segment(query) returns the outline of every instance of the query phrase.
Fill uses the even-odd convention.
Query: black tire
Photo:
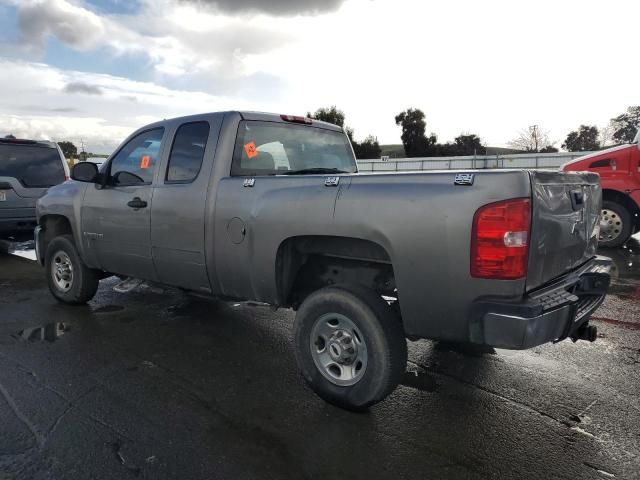
[[[607,200],[602,202],[602,212],[609,212],[610,216],[602,220],[609,222],[612,233],[613,238],[609,239],[605,238],[604,230],[601,229],[600,235],[599,246],[606,248],[615,248],[620,246],[627,242],[632,235],[633,229],[631,214],[623,205],[613,201]],[[616,226],[620,227],[618,231],[614,230]]]
[[[78,253],[72,235],[63,235],[56,237],[50,241],[47,247],[45,257],[45,266],[48,286],[53,296],[58,300],[64,303],[74,305],[84,304],[95,296],[98,286],[101,272],[88,268],[82,261]],[[68,285],[68,289],[62,288],[58,284],[54,275],[54,264],[59,264],[61,259],[65,254],[70,261],[72,271],[72,275]],[[57,278],[61,278],[59,274]]]
[[[345,409],[355,411],[361,411],[382,400],[393,391],[400,381],[406,368],[407,356],[407,345],[401,321],[390,306],[377,294],[373,291],[357,285],[337,285],[321,289],[311,294],[305,299],[297,313],[295,324],[295,350],[298,366],[305,380],[315,393],[328,402]],[[320,317],[329,313],[339,314],[348,318],[357,328],[361,334],[366,345],[367,359],[364,372],[355,384],[347,386],[338,385],[328,380],[315,364],[311,344],[311,337],[314,326]]]

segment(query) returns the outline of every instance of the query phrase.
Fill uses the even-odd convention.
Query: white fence
[[[473,156],[439,157],[429,157],[394,159],[385,160],[379,159],[357,160],[358,167],[360,172],[377,171],[402,171],[464,169],[499,169],[503,168],[554,169],[571,160],[592,152],[560,152],[558,153],[543,153]]]

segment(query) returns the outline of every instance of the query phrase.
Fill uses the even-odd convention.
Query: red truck
[[[617,247],[623,245],[634,234],[640,230],[640,130],[632,144],[618,146],[584,156],[568,162],[561,167],[563,171],[590,171],[600,173],[603,198],[600,223],[599,244],[604,247]]]

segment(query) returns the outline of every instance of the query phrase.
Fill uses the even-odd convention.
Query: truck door
[[[174,136],[167,161],[163,163],[153,192],[153,206],[151,212],[151,232],[152,254],[158,278],[160,282],[206,292],[211,290],[206,268],[204,218],[207,199],[208,184],[220,126],[220,117],[209,117],[206,121],[193,121],[179,125]]]
[[[164,128],[160,127],[148,130],[138,134],[128,141],[109,162],[105,169],[109,179],[106,185],[88,185],[81,211],[83,241],[86,249],[95,255],[95,259],[102,269],[112,273],[133,276],[139,278],[155,280],[156,277],[152,261],[150,235],[150,214],[152,199],[152,183],[157,164],[160,157]]]

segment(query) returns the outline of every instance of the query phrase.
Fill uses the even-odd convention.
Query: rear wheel
[[[82,261],[78,253],[72,235],[63,235],[53,239],[47,246],[45,258],[45,264],[48,286],[54,297],[60,301],[69,304],[84,304],[94,296],[97,290],[100,277],[100,272],[88,268]]]
[[[632,234],[632,224],[631,215],[625,207],[615,202],[607,200],[603,201],[600,220],[600,228],[599,245],[603,247],[612,248],[621,246],[629,239]]]
[[[397,386],[406,367],[407,353],[406,341],[400,320],[389,305],[376,293],[366,288],[353,285],[343,285],[324,288],[313,293],[303,302],[296,316],[295,335],[295,347],[298,366],[307,383],[323,399],[340,407],[351,410],[363,410],[385,398]]]

